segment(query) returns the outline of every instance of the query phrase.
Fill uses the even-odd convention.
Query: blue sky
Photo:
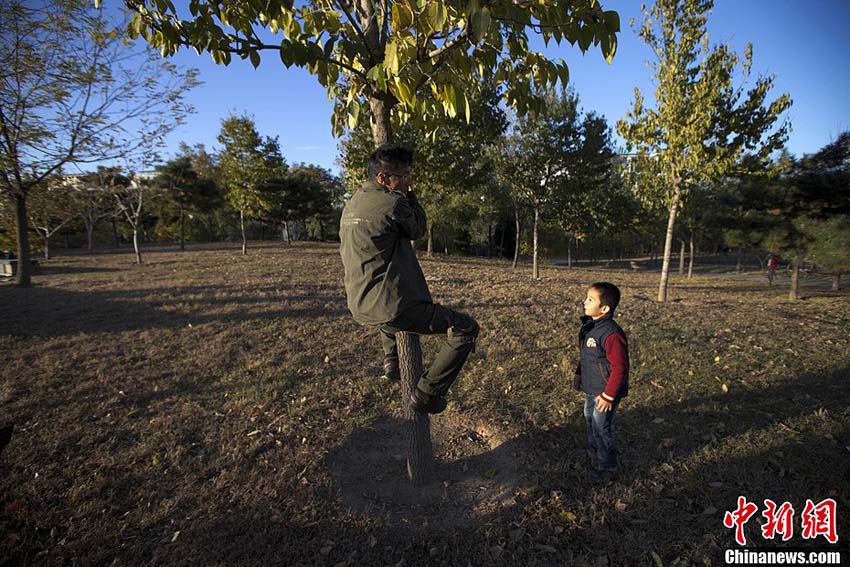
[[[793,129],[788,142],[789,151],[797,155],[814,152],[850,127],[850,6],[850,0],[717,0],[707,26],[713,43],[729,42],[740,54],[748,41],[754,44],[753,75],[776,74],[776,81],[770,100],[787,91],[795,102],[788,113]],[[274,53],[267,54],[256,71],[248,62],[236,59],[227,67],[214,65],[210,57],[184,50],[174,58],[177,65],[197,67],[204,83],[189,95],[197,111],[186,124],[168,137],[167,148],[173,154],[180,142],[201,143],[214,150],[221,119],[231,113],[252,115],[262,135],[279,136],[282,151],[288,162],[314,163],[337,172],[338,140],[331,135],[330,119],[332,107],[322,86],[304,70],[284,67]],[[642,90],[648,102],[654,101],[654,87],[648,62],[653,55],[629,27],[630,17],[640,21],[640,1],[600,0],[604,8],[618,10],[621,20],[618,53],[609,66],[596,48],[583,55],[568,44],[546,50],[547,55],[564,57],[570,68],[572,87],[578,92],[583,108],[605,115],[612,126],[629,110],[635,86]]]

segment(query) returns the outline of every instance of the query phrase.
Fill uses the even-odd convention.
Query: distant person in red
[[[776,272],[778,261],[775,255],[770,254],[767,264],[767,276],[771,286],[776,278]]]
[[[629,366],[628,343],[625,333],[615,321],[613,317],[620,300],[620,290],[613,284],[606,282],[597,282],[589,287],[583,303],[585,316],[581,318],[582,324],[579,335],[580,360],[575,372],[573,387],[585,393],[584,415],[587,427],[587,450],[592,462],[590,477],[593,482],[609,482],[617,476],[617,453],[614,443],[614,420],[619,401],[629,393]]]

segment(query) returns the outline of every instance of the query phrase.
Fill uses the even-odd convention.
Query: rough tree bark
[[[242,256],[247,255],[247,245],[245,228],[244,217],[244,210],[240,210],[240,225],[242,240],[242,247],[241,252]]]
[[[17,287],[31,287],[31,272],[28,224],[25,196],[20,194],[15,194],[17,239],[18,243],[16,283]]]
[[[539,279],[538,250],[539,212],[539,206],[535,204],[534,211],[533,238],[533,279]]]
[[[518,260],[520,244],[520,231],[521,227],[520,224],[520,214],[519,207],[518,203],[515,203],[515,227],[516,231],[515,240],[515,245],[513,261],[512,265],[512,269],[516,269],[518,264]]]
[[[674,194],[670,205],[669,212],[668,222],[665,240],[664,253],[662,264],[662,269],[657,300],[662,303],[666,301],[667,297],[667,286],[669,278],[669,271],[671,255],[674,226],[681,194],[681,189],[677,186],[674,190]]]
[[[691,233],[689,241],[689,248],[690,252],[689,257],[689,262],[687,278],[691,280],[693,273],[694,262],[695,250],[695,246],[694,237]]]
[[[799,278],[800,264],[798,260],[794,260],[792,265],[791,284],[789,292],[789,300],[794,301],[798,299],[799,282]]]
[[[396,334],[399,356],[399,362],[401,370],[401,392],[404,400],[405,416],[408,422],[409,432],[408,439],[407,466],[408,478],[417,486],[426,485],[430,480],[433,473],[433,453],[430,432],[430,419],[428,414],[416,412],[410,409],[407,402],[417,385],[419,376],[424,372],[423,367],[419,336],[414,334],[404,332]]]

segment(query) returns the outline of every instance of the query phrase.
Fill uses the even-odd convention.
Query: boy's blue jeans
[[[586,395],[586,401],[584,409],[584,414],[587,426],[587,436],[588,448],[595,453],[599,463],[603,469],[613,470],[617,468],[617,454],[614,442],[614,433],[615,415],[620,399],[615,400],[610,410],[606,412],[600,412],[596,410],[595,396]]]

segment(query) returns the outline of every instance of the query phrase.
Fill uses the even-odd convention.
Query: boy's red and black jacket
[[[582,326],[579,334],[580,354],[580,361],[575,373],[581,377],[581,390],[592,397],[600,395],[609,402],[627,396],[629,386],[629,366],[628,345],[625,333],[614,320],[610,313],[594,321],[591,317],[582,317]]]

